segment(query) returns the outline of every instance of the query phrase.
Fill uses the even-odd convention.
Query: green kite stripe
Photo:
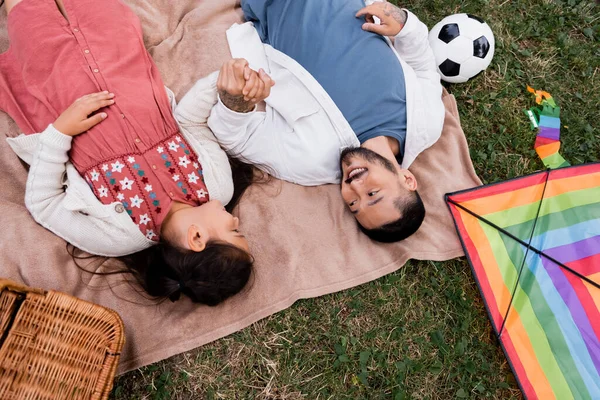
[[[539,217],[543,217],[550,214],[565,211],[571,208],[600,203],[600,187],[585,189],[565,193],[544,199],[542,207],[540,211]],[[503,228],[532,220],[536,217],[539,206],[539,200],[522,206],[510,208],[500,211],[483,215],[482,217]]]
[[[590,398],[588,389],[580,374],[575,361],[571,353],[563,332],[560,327],[556,315],[550,307],[546,298],[539,284],[538,278],[531,271],[532,266],[526,261],[522,271],[521,279],[519,285],[523,290],[519,293],[515,293],[514,305],[519,296],[527,296],[535,314],[535,321],[527,321],[537,323],[539,327],[543,329],[543,333],[548,341],[553,356],[573,393],[577,393],[576,398]],[[517,259],[522,260],[525,255],[523,246],[506,236],[504,243],[510,254],[518,254]],[[535,261],[534,268],[543,268],[539,256],[529,253],[528,258]],[[531,335],[527,329],[531,341],[536,342],[542,338],[538,335]],[[540,358],[540,364],[544,366],[544,361]],[[557,392],[557,399],[563,399]],[[551,384],[554,388],[553,380],[549,379]],[[588,394],[587,397],[580,397],[584,394]],[[542,356],[549,356],[547,353]]]
[[[529,338],[539,363],[547,378],[556,394],[558,399],[574,398],[569,385],[557,362],[549,342],[538,320],[535,312],[529,298],[521,285],[517,285],[517,287],[512,307],[519,313],[521,321]],[[479,221],[480,226],[483,228],[494,253],[494,257],[498,260],[498,264],[504,266],[502,275],[504,279],[504,283],[509,293],[512,293],[517,278],[519,265],[515,266],[508,252],[501,236],[506,236],[482,221]],[[499,310],[500,314],[504,316],[507,310]],[[523,262],[522,258],[518,261]]]
[[[568,209],[559,214],[558,218],[553,214],[548,214],[538,219],[537,225],[536,234],[541,231],[550,232],[554,230],[561,229],[595,219],[600,219],[600,208],[597,203],[594,203]],[[523,238],[529,238],[534,223],[533,219],[519,224],[504,228],[516,237]]]

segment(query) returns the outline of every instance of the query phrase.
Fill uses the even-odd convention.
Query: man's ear
[[[412,191],[416,191],[418,186],[417,181],[414,175],[408,170],[404,170],[403,173],[404,177],[404,181],[407,188]]]
[[[191,225],[188,229],[187,236],[187,242],[189,249],[195,252],[200,252],[204,250],[206,246],[207,242],[208,236],[207,232],[200,228],[195,225]]]

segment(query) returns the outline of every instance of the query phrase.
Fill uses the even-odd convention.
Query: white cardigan
[[[23,135],[7,139],[12,149],[22,160],[30,165],[25,194],[25,204],[35,220],[43,226],[77,247],[92,254],[107,256],[121,256],[137,252],[156,243],[147,239],[123,208],[119,201],[105,206],[96,197],[88,185],[68,159],[72,138],[61,133],[51,125],[46,130],[39,134]],[[202,166],[204,179],[211,199],[217,199],[227,205],[233,193],[233,184],[230,167],[226,153],[221,149],[213,135],[206,125],[206,121],[211,108],[216,101],[216,90],[207,90],[201,84],[196,84],[176,106],[173,93],[167,89],[173,111],[181,132],[197,155]]]
[[[308,186],[340,182],[339,158],[341,150],[349,146],[356,147],[360,145],[356,136],[338,108],[319,83],[301,66],[291,58],[269,46],[262,43],[252,23],[235,24],[226,32],[233,57],[247,59],[252,69],[262,68],[269,73],[276,83],[266,101],[266,112],[238,113],[230,110],[219,101],[214,107],[207,123],[222,146],[232,155],[242,157],[251,163],[265,166],[280,179]],[[394,44],[387,38],[388,43],[402,65],[405,79],[407,115],[407,132],[402,167],[407,169],[419,154],[438,140],[441,134],[445,112],[441,98],[442,88],[433,53],[428,43],[428,28],[413,14],[407,10],[408,20],[400,32],[394,39]]]

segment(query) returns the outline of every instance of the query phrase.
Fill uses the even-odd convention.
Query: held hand
[[[89,115],[102,108],[114,104],[114,94],[105,91],[103,92],[93,93],[82,97],[78,99],[61,114],[53,124],[55,129],[68,136],[75,136],[85,132],[104,120],[108,116],[104,112],[95,114],[91,116]]]
[[[401,31],[407,19],[407,12],[386,1],[384,2],[376,2],[358,11],[356,15],[357,18],[365,16],[366,23],[362,25],[363,30],[373,32],[385,36],[394,37]],[[376,17],[380,19],[380,24],[375,24],[373,17]]]
[[[226,107],[237,112],[246,113],[253,110],[254,104],[244,99],[243,91],[246,84],[246,78],[248,66],[247,60],[243,59],[231,59],[223,64],[220,71],[217,82],[217,89],[221,100]]]
[[[217,89],[221,92],[225,92],[232,96],[241,96],[244,87],[246,83],[245,73],[248,66],[248,61],[244,59],[231,59],[223,64],[220,71],[217,83]]]
[[[258,73],[252,70],[247,66],[245,71],[246,83],[243,90],[244,100],[249,101],[254,104],[264,101],[265,99],[269,97],[271,89],[275,84],[275,83],[265,71],[261,68]]]
[[[255,104],[265,99],[270,93],[270,89],[274,84],[270,77],[263,71],[258,73],[250,69],[247,60],[243,59],[233,59],[224,63],[220,71],[217,83],[217,87],[221,100],[226,107],[234,111],[244,113],[251,112],[254,108]]]

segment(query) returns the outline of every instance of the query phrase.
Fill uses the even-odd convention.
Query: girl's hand
[[[394,37],[402,30],[407,20],[407,13],[398,7],[386,1],[378,1],[358,11],[356,15],[357,18],[364,16],[366,21],[362,26],[363,30],[373,32],[385,36]],[[373,17],[377,17],[381,21],[380,24],[376,24]]]
[[[114,104],[114,94],[107,91],[102,92],[94,93],[82,97],[78,99],[62,113],[54,123],[54,128],[66,135],[71,136],[75,136],[85,132],[104,120],[108,115],[103,112],[89,116],[101,108]]]
[[[254,104],[264,101],[265,99],[269,97],[271,89],[275,84],[275,83],[265,71],[261,68],[258,73],[250,69],[248,65],[246,67],[244,75],[246,82],[243,90],[244,100],[250,101]]]

